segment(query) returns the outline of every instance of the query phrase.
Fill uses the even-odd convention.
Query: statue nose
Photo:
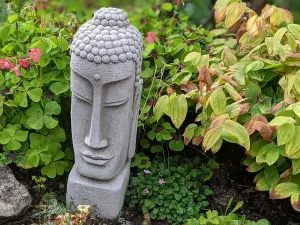
[[[101,121],[102,116],[101,115],[102,110],[101,103],[101,90],[98,90],[94,95],[93,105],[91,118],[91,122],[89,132],[87,136],[85,138],[85,144],[90,147],[96,149],[104,148],[108,146],[108,142],[107,139],[103,138],[103,131]]]

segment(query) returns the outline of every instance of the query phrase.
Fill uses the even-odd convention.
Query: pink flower
[[[158,183],[161,185],[165,183],[164,179],[159,179]]]
[[[144,191],[144,193],[148,194],[149,193],[149,189],[147,188],[145,188]]]
[[[15,67],[10,70],[13,71],[14,71],[18,77],[21,77],[21,74],[18,68],[16,67]]]
[[[148,32],[146,38],[145,38],[148,43],[153,43],[158,40],[158,39],[155,32]]]
[[[11,69],[15,66],[14,65],[11,61],[10,59],[0,59],[0,68],[3,69]]]
[[[177,0],[176,2],[178,6],[181,4],[181,0]]]
[[[30,64],[29,60],[25,59],[20,59],[19,58],[18,63],[22,68],[27,69],[29,68]]]
[[[41,50],[38,48],[32,48],[28,54],[28,55],[34,62],[38,62],[42,54]]]
[[[151,171],[149,170],[144,170],[144,173],[147,175],[151,174]]]

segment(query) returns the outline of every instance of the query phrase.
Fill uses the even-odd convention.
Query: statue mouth
[[[85,162],[97,165],[102,166],[108,162],[108,161],[114,157],[115,156],[94,156],[87,154],[85,154],[81,153],[82,156]]]

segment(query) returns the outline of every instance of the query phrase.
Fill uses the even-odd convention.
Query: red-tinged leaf
[[[184,137],[184,144],[187,145],[188,145],[191,139],[186,137]]]
[[[167,95],[171,96],[169,95],[172,95],[173,93],[177,93],[176,92],[173,88],[169,87],[166,89]]]
[[[199,67],[198,70],[199,73],[198,78],[200,82],[200,83],[204,83],[209,91],[212,85],[211,73],[210,72],[206,65],[203,66]],[[200,86],[200,90],[202,90],[201,88]]]
[[[292,167],[288,169],[281,174],[280,177],[281,180],[290,180],[291,176],[293,172],[293,168]]]
[[[292,194],[291,199],[291,203],[293,207],[293,209],[297,211],[298,212],[300,212],[300,196],[299,192],[298,194],[294,193],[296,194]]]
[[[271,113],[274,114],[284,105],[284,101],[281,101],[281,102],[272,107],[270,110]]]
[[[217,73],[217,76],[225,80],[232,85],[236,87],[239,85],[232,79],[233,74],[232,76],[230,76],[224,75],[220,73]]]
[[[268,121],[267,120],[263,115],[258,114],[254,116],[253,116],[250,121],[247,122],[244,126],[246,129],[249,135],[252,135],[255,131],[259,131],[259,132],[264,139],[269,142],[272,140],[272,135],[273,131],[272,127],[268,125]]]
[[[274,187],[272,191],[271,190],[270,198],[273,199],[284,199],[289,197],[293,194],[299,194],[299,186],[297,184],[288,182],[284,182],[286,183],[281,183]]]
[[[218,24],[222,22],[225,17],[226,13],[226,8],[219,10],[215,10],[214,14],[216,22],[216,24]]]
[[[243,103],[245,104],[240,104],[240,108],[239,115],[240,116],[248,113],[251,107],[250,103]]]
[[[182,84],[181,89],[181,90],[186,91],[184,92],[188,93],[193,90],[198,90],[198,89],[197,85],[194,84],[190,81],[186,81]]]
[[[246,170],[249,172],[257,172],[266,166],[266,165],[265,163],[261,164],[259,164],[255,162],[253,162]]]
[[[199,135],[201,136],[197,136],[193,137],[192,142],[193,145],[197,145],[197,146],[201,144],[203,140],[203,135]]]

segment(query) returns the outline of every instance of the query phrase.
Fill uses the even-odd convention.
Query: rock
[[[22,215],[26,212],[30,205],[32,201],[32,199],[26,187],[17,181],[9,167],[5,165],[0,165],[0,225],[7,221],[15,219]]]

